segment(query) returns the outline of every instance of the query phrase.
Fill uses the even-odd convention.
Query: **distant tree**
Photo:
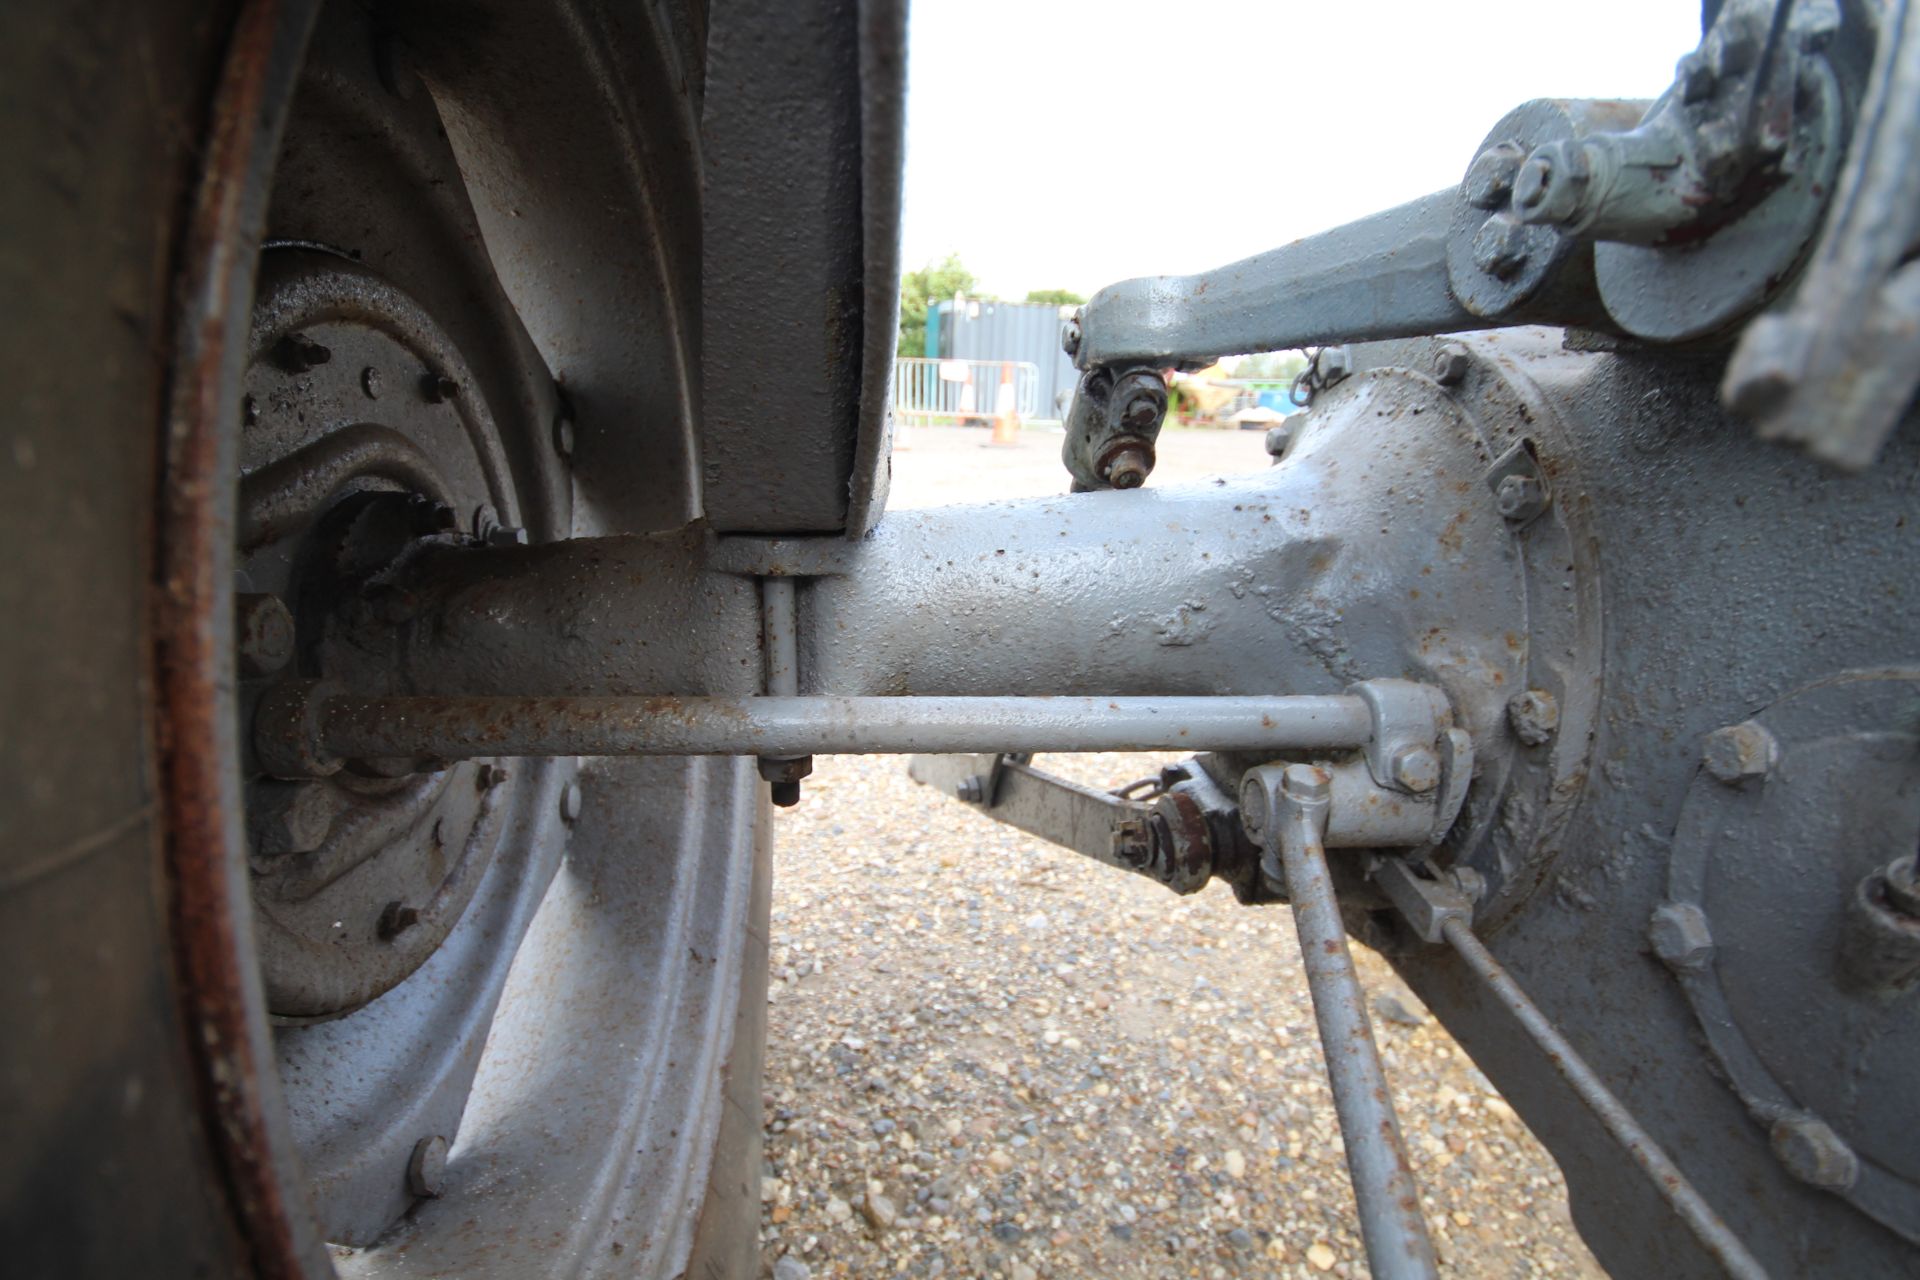
[[[902,279],[899,333],[896,350],[898,355],[906,357],[921,357],[926,355],[927,318],[930,305],[959,293],[971,294],[976,284],[975,277],[964,265],[957,254],[950,254],[938,264],[930,263],[915,271],[908,272]]]
[[[1250,380],[1290,380],[1305,368],[1305,356],[1297,351],[1282,351],[1244,356],[1234,370],[1234,376],[1239,379]]]
[[[1081,305],[1087,300],[1084,296],[1074,291],[1061,289],[1042,289],[1028,291],[1024,302],[1031,304],[1049,304],[1058,306]]]

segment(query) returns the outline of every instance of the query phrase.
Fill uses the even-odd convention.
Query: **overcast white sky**
[[[912,0],[903,261],[908,270],[956,251],[988,291],[1017,299],[1033,288],[1093,289],[1130,275],[1199,271],[1458,182],[1487,131],[1511,107],[1535,97],[1654,97],[1666,87],[1677,59],[1698,41],[1699,0],[1195,0]]]

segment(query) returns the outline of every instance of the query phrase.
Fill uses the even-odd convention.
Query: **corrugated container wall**
[[[1074,307],[964,299],[943,300],[932,307],[927,330],[930,357],[952,359],[1027,361],[1035,365],[1039,372],[1041,414],[1050,419],[1064,418],[1078,375],[1061,346],[1062,327]]]

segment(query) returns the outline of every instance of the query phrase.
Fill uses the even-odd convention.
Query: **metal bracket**
[[[1372,733],[1364,749],[1370,775],[1380,786],[1411,794],[1424,794],[1434,791],[1442,781],[1441,762],[1437,747],[1444,729],[1451,724],[1452,714],[1443,692],[1431,686],[1403,679],[1376,679],[1357,683],[1347,690],[1365,703],[1372,718]]]

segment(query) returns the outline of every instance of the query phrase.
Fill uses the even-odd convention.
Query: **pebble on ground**
[[[1039,842],[910,781],[900,757],[822,759],[799,808],[781,812],[776,828],[762,1219],[763,1274],[779,1280],[867,1277],[1115,1278],[1358,1277],[1368,1274],[1294,932],[1285,907],[1242,908],[1219,883],[1189,899]],[[1572,1227],[1558,1168],[1462,1051],[1375,954],[1355,951],[1445,1275],[1601,1277]],[[1108,788],[1157,771],[1156,756],[1043,757],[1043,767]]]

